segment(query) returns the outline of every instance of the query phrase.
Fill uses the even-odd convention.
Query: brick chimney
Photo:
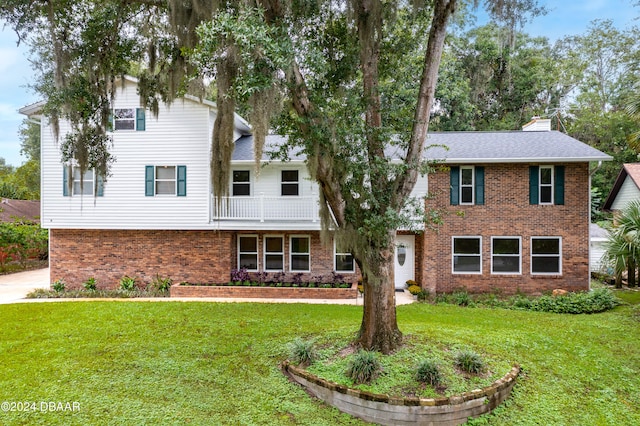
[[[531,120],[531,121],[522,126],[522,131],[551,131],[551,119],[543,119],[534,115]]]

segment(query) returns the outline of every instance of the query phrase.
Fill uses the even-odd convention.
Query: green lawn
[[[358,329],[362,307],[294,304],[224,304],[189,302],[126,302],[73,302],[0,305],[0,401],[36,402],[37,412],[0,411],[0,425],[69,424],[284,425],[333,425],[364,424],[316,401],[281,375],[277,365],[287,356],[287,344],[297,336],[344,339]],[[468,345],[505,360],[520,363],[524,372],[509,401],[489,416],[476,420],[476,424],[507,425],[621,425],[640,424],[640,323],[630,306],[621,306],[612,311],[594,315],[566,315],[417,304],[397,308],[400,326],[405,334],[422,334],[445,344]],[[79,412],[42,412],[40,402],[79,403]]]

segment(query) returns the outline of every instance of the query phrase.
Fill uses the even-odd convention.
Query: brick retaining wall
[[[176,284],[171,287],[170,292],[170,297],[209,297],[232,298],[255,298],[300,299],[356,299],[358,290],[356,284],[352,284],[351,288],[322,288],[266,287],[244,286],[193,286]]]

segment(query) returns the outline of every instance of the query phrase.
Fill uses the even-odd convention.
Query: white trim
[[[237,259],[236,265],[237,269],[241,269],[240,262],[240,258],[241,254],[254,254],[251,252],[241,252],[240,247],[240,238],[255,238],[256,242],[256,253],[255,251],[256,259],[256,263],[257,269],[247,269],[247,271],[252,272],[257,272],[260,270],[259,253],[259,234],[237,234]]]
[[[459,205],[475,205],[475,166],[460,166],[459,173]],[[465,188],[471,188],[471,202],[463,202],[463,170],[471,170],[471,185],[464,185]]]
[[[530,271],[531,275],[538,275],[557,276],[562,275],[563,246],[562,245],[562,237],[558,236],[530,236]],[[533,260],[534,256],[533,249],[533,239],[547,239],[558,240],[559,248],[558,246],[559,252],[557,255],[535,255],[538,257],[558,257],[559,259],[558,266],[560,271],[556,272],[533,272]]]
[[[518,236],[491,236],[491,246],[490,250],[491,262],[491,275],[522,275],[522,237]],[[518,271],[508,271],[504,272],[502,271],[498,272],[494,271],[494,257],[518,257]],[[514,239],[518,241],[518,254],[494,254],[494,241],[497,240],[514,240]]]
[[[285,197],[302,197],[302,187],[300,178],[301,174],[300,169],[296,168],[284,168],[280,169],[279,178],[279,190],[280,196]],[[295,183],[297,186],[297,195],[284,195],[282,189],[283,189],[282,185],[285,184],[292,185]],[[282,180],[284,172],[289,172],[293,171],[297,172],[297,181],[286,181],[286,182]]]
[[[311,272],[311,236],[307,234],[293,234],[289,236],[289,272]],[[308,253],[300,252],[293,252],[292,245],[292,241],[295,237],[300,239],[305,238],[308,240]],[[308,269],[293,269],[293,258],[292,260],[294,254],[299,255],[307,255],[309,260],[308,261],[308,265],[309,265]]]
[[[253,186],[251,169],[239,168],[234,168],[231,170],[230,195],[233,197],[249,197],[253,196],[254,189]],[[249,184],[249,195],[233,195],[234,184]],[[249,180],[246,182],[234,182],[234,172],[245,172],[249,173]]]
[[[482,275],[483,263],[482,255],[483,251],[482,236],[468,235],[456,235],[451,237],[451,273],[457,275]],[[475,239],[479,240],[479,255],[471,254],[461,254],[457,256],[475,256],[479,257],[479,271],[455,271],[455,260],[456,254],[454,250],[455,246],[455,239]]]
[[[555,187],[555,167],[552,165],[539,165],[538,168],[538,205],[554,205]],[[542,202],[542,191],[543,185],[546,187],[550,187],[551,191],[550,198],[550,202]],[[550,174],[551,180],[550,184],[543,184],[542,181],[542,169],[550,169]]]
[[[154,165],[154,196],[161,196],[159,197],[168,196],[173,197],[177,196],[178,191],[177,184],[178,181],[177,172],[178,167],[175,165]],[[170,183],[168,182],[173,182],[173,193],[158,193],[158,185],[159,181],[161,183],[165,182]],[[173,168],[174,173],[173,179],[158,179],[158,169],[164,169]]]
[[[285,267],[285,252],[284,239],[284,235],[280,234],[264,234],[263,237],[263,271],[268,272],[284,272],[286,268]],[[282,255],[282,269],[267,269],[267,261],[266,259],[267,255]],[[267,252],[266,244],[268,238],[277,238],[281,239],[282,243],[282,252]]]

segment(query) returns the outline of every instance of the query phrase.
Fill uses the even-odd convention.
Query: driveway
[[[0,275],[0,304],[11,303],[24,298],[26,294],[37,288],[49,288],[49,268],[41,269],[15,273],[6,275]]]

